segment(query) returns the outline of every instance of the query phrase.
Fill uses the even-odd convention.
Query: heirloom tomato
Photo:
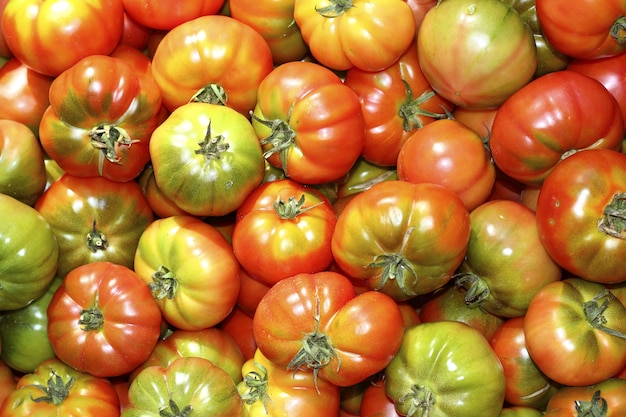
[[[593,59],[616,55],[626,50],[626,4],[620,0],[536,0],[536,12],[544,35],[557,50],[570,57],[581,59]]]
[[[273,69],[273,60],[270,48],[261,35],[249,26],[229,16],[217,15],[209,15],[200,17],[180,24],[165,34],[154,52],[152,70],[155,79],[161,90],[165,106],[171,111],[190,101],[226,105],[236,110],[247,117],[256,104],[258,87],[263,78]]]
[[[3,59],[7,60],[13,57],[13,56],[7,44],[3,33],[1,29],[1,19],[0,21],[0,61]],[[5,8],[9,0],[0,0],[0,18]]]
[[[150,144],[150,156],[156,184],[163,194],[182,210],[195,216],[221,216],[235,211],[245,199],[263,180],[265,165],[260,145],[254,130],[247,118],[230,107],[206,103],[188,103],[175,109],[168,117],[154,132]]]
[[[179,357],[199,357],[209,360],[222,369],[237,383],[241,381],[241,367],[244,362],[242,354],[234,340],[227,332],[215,327],[209,327],[199,330],[188,330],[174,329],[159,340],[147,359],[131,371],[128,377],[130,382],[144,369],[150,366],[161,366],[166,367]]]
[[[462,262],[470,236],[470,225],[469,212],[461,200],[452,190],[440,185],[427,183],[417,184],[397,180],[381,182],[358,194],[345,206],[338,218],[332,238],[332,248],[334,259],[341,270],[351,277],[363,281],[371,290],[379,290],[400,301],[431,292],[447,283],[456,269]]]
[[[417,45],[418,57],[423,73],[436,93],[459,106],[473,108],[491,108],[500,106],[507,98],[533,78],[537,65],[537,53],[532,33],[516,11],[499,0],[446,0],[440,2],[428,12],[419,28],[417,35]]]
[[[0,361],[0,406],[4,401],[16,388],[17,380],[16,376],[11,368],[4,363],[5,362]]]
[[[77,177],[64,173],[60,178],[53,182],[37,201],[34,207],[50,225],[58,243],[59,249],[57,275],[63,277],[74,268],[87,263],[99,261],[109,261],[132,268],[136,248],[140,237],[144,230],[153,220],[154,216],[137,183],[133,181],[121,183],[101,177]]]
[[[389,397],[386,393],[385,382],[385,378],[379,378],[379,379],[368,384],[362,396],[359,412],[360,417],[400,417],[396,410],[394,402]]]
[[[433,8],[438,2],[438,0],[405,0],[413,12],[416,25],[416,30],[418,30],[425,16],[431,8]]]
[[[548,417],[555,416],[571,417],[586,416],[617,417],[626,415],[626,379],[610,378],[593,385],[576,387],[568,386],[561,387],[551,398],[546,407],[546,412],[544,415]]]
[[[471,109],[460,107],[456,107],[452,114],[452,118],[473,130],[483,139],[483,142],[487,142],[489,137],[494,118],[498,108],[482,109]]]
[[[157,0],[122,0],[125,12],[131,17],[139,23],[151,29],[166,30],[170,30],[181,24],[202,16],[217,14],[225,0],[187,0],[170,3]]]
[[[339,411],[340,399],[340,388],[332,383],[320,379],[316,379],[312,373],[299,372],[295,373],[268,360],[258,348],[253,357],[245,362],[241,369],[242,382],[238,383],[238,390],[244,402],[245,417],[277,417],[290,416],[307,417],[336,416]]]
[[[155,215],[160,218],[163,218],[175,215],[188,215],[190,214],[181,209],[169,198],[163,194],[156,184],[154,176],[154,170],[151,163],[148,163],[144,168],[137,180],[148,203]]]
[[[353,67],[346,72],[344,84],[350,86],[359,96],[365,123],[365,144],[361,155],[366,161],[385,166],[395,166],[398,154],[403,143],[416,131],[435,120],[447,117],[454,107],[450,102],[437,95],[432,89],[420,69],[414,42],[395,63],[379,71],[366,71]]]
[[[398,179],[414,183],[433,183],[445,186],[455,192],[461,199],[468,210],[472,210],[487,200],[495,182],[495,167],[480,135],[460,122],[452,119],[444,119],[435,121],[415,131],[406,139],[399,152],[396,164]]]
[[[148,288],[137,274],[127,267],[109,262],[94,262],[74,269],[64,278],[62,284],[55,292],[48,306],[48,334],[56,356],[79,371],[102,377],[118,376],[128,373],[147,359],[157,343],[161,329],[161,313]]]
[[[538,409],[544,409],[550,398],[557,390],[561,386],[552,381],[543,374],[530,356],[526,345],[524,329],[524,316],[507,319],[496,331],[492,337],[488,339],[493,350],[498,357],[503,367],[506,383],[505,400],[508,404],[516,406],[526,406]]]
[[[207,359],[196,357],[181,357],[166,366],[153,366],[145,368],[138,374],[130,385],[128,393],[129,404],[121,413],[121,417],[196,416],[243,417],[243,402],[238,393],[236,385],[227,373]]]
[[[241,281],[240,289],[237,300],[237,306],[243,310],[248,315],[253,316],[260,301],[272,285],[264,282],[254,277],[244,269],[240,268],[240,283]]]
[[[121,0],[11,0],[6,6],[2,15],[2,31],[8,46],[15,57],[33,70],[45,75],[56,77],[82,59],[91,55],[108,55],[118,44],[123,31],[124,17],[124,8]]]
[[[256,340],[254,339],[253,328],[253,317],[244,312],[241,308],[235,307],[228,317],[220,322],[218,327],[230,335],[239,348],[244,360],[247,360],[253,357],[257,348]]]
[[[108,379],[99,377],[86,373],[80,372],[56,358],[52,358],[40,363],[33,372],[25,374],[18,379],[16,389],[5,399],[0,408],[0,417],[29,417],[33,416],[42,417],[118,417],[120,413],[120,407],[118,395]]]
[[[0,193],[10,196],[31,207],[44,191],[46,184],[46,172],[43,152],[37,138],[27,126],[20,122],[8,119],[0,119]]]
[[[326,270],[333,260],[331,248],[331,240],[336,220],[336,216],[329,201],[315,189],[288,179],[283,179],[262,184],[254,190],[237,210],[235,226],[232,239],[233,251],[241,266],[250,274],[270,286],[282,279],[301,273],[312,273]]]
[[[489,140],[489,144],[495,164],[508,176],[526,185],[540,185],[553,167],[570,154],[578,150],[596,148],[621,149],[624,132],[624,123],[619,106],[616,100],[599,81],[580,73],[564,70],[547,74],[532,81],[513,94],[498,110],[494,119]]]
[[[294,18],[314,58],[323,65],[334,70],[345,70],[355,67],[365,71],[379,71],[393,64],[408,48],[415,37],[416,25],[412,10],[404,0],[294,0]]]
[[[44,216],[28,205],[0,192],[0,219],[5,220],[0,223],[0,311],[13,310],[24,307],[45,293],[48,286],[52,281],[56,273],[59,259],[59,247],[53,229]]]
[[[397,180],[397,173],[395,165],[391,166],[382,166],[368,161],[361,157],[359,157],[346,176],[342,179],[338,181],[337,196],[338,199],[355,195],[369,188],[375,184],[383,181],[392,180]]]
[[[166,321],[176,328],[188,330],[198,330],[216,325],[227,316],[235,306],[240,286],[239,272],[240,268],[231,246],[221,233],[214,227],[193,216],[172,216],[156,220],[147,227],[140,237],[134,259],[134,270],[149,287]]]
[[[294,61],[280,65],[264,78],[258,89],[258,100],[252,116],[252,124],[261,143],[265,158],[274,166],[281,167],[287,177],[304,184],[319,184],[338,180],[348,172],[362,152],[365,141],[364,119],[357,93],[342,82],[341,78],[329,69],[313,62]]]
[[[466,302],[469,306],[476,307],[502,317],[516,317],[524,315],[532,297],[545,285],[561,279],[561,268],[550,256],[542,244],[538,233],[536,216],[532,210],[518,202],[507,200],[496,200],[483,203],[470,213],[471,233],[465,257],[454,277],[456,284],[467,288]]]
[[[560,162],[547,177],[540,189],[537,201],[536,214],[541,242],[553,259],[564,268],[573,274],[586,280],[608,284],[626,281],[626,270],[623,263],[626,255],[626,155],[616,151],[604,149],[578,151]]]
[[[55,78],[50,88],[50,105],[43,115],[40,125],[39,136],[44,150],[68,173],[79,177],[102,176],[115,181],[126,182],[137,177],[150,158],[148,146],[152,133],[160,121],[161,95],[152,78],[137,71],[123,59],[105,55],[92,55],[81,60]]]
[[[123,45],[129,46],[137,49],[138,50],[144,50],[147,48],[150,37],[152,33],[153,29],[146,26],[138,22],[128,14],[125,8],[124,17],[124,22],[122,34],[118,46]]]
[[[399,352],[385,369],[385,386],[387,394],[395,404],[396,409],[400,415],[410,417],[430,416],[445,417],[498,417],[503,405],[505,389],[505,381],[502,365],[485,338],[476,330],[462,323],[453,320],[419,324],[410,328],[405,332]]]
[[[253,329],[258,348],[268,360],[295,372],[312,372],[315,379],[321,379],[343,387],[353,385],[383,370],[395,355],[400,345],[404,328],[402,315],[395,301],[383,293],[369,290],[356,296],[353,285],[347,277],[335,272],[325,271],[313,274],[299,274],[282,280],[275,284],[260,302],[253,319]]]
[[[537,409],[532,407],[518,406],[512,406],[508,407],[504,407],[500,413],[499,417],[540,417],[545,416],[543,412]]]
[[[626,308],[604,285],[577,278],[567,278],[562,280],[548,284],[538,291],[532,299],[524,317],[524,332],[528,353],[539,369],[551,380],[564,385],[578,386],[594,384],[613,376],[626,365]]]

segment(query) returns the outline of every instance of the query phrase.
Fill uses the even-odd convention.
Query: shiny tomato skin
[[[624,214],[624,195],[626,188],[626,155],[617,151],[605,149],[582,150],[568,157],[557,165],[542,184],[537,200],[536,215],[541,242],[553,259],[571,273],[586,280],[608,284],[626,281],[626,271],[623,267],[623,259],[626,259],[626,230],[620,213]]]
[[[567,155],[577,150],[595,148],[621,149],[624,132],[624,123],[618,103],[600,82],[583,74],[567,70],[563,70],[547,74],[532,81],[513,94],[498,110],[494,119],[490,137],[489,144],[495,164],[506,174],[516,180],[527,185],[540,185],[553,167]]]
[[[148,28],[160,30],[170,30],[181,24],[199,17],[209,15],[214,15],[219,11],[225,0],[188,0],[183,2],[165,3],[158,0],[122,0],[126,12],[129,16],[140,24]]]
[[[122,0],[74,0],[70,1],[60,0],[16,0],[8,3],[2,15],[2,30],[6,41],[13,55],[23,63],[35,71],[48,76],[55,77],[82,59],[91,55],[107,55],[117,46],[123,32],[124,12]]]
[[[573,417],[581,415],[578,407],[584,410],[590,410],[589,406],[595,402],[593,395],[599,392],[599,397],[605,401],[607,406],[606,413],[602,413],[601,401],[597,402],[593,408],[596,415],[603,415],[607,417],[617,417],[626,414],[626,396],[623,395],[626,390],[626,380],[615,378],[609,378],[596,384],[578,387],[566,386],[560,388],[551,398],[546,407],[546,415],[551,416],[554,411],[561,410],[566,411],[567,415]]]
[[[384,378],[379,378],[381,379],[371,382],[365,390],[362,397],[360,407],[360,417],[401,417],[396,410],[394,402],[390,399],[385,390],[385,382]]]
[[[241,308],[235,307],[226,319],[219,323],[218,327],[231,336],[239,348],[244,360],[247,360],[253,357],[257,349],[257,344],[253,332],[253,317],[244,312]]]

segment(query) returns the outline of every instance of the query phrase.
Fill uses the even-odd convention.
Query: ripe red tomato
[[[157,0],[122,0],[126,13],[133,19],[140,24],[151,29],[164,30],[170,30],[181,24],[199,17],[209,15],[214,15],[219,11],[225,0],[188,0],[168,3]]]
[[[545,417],[555,417],[560,416],[564,417],[593,416],[618,417],[626,414],[626,380],[614,378],[610,378],[596,384],[578,387],[566,386],[560,388],[551,398],[546,407]]]

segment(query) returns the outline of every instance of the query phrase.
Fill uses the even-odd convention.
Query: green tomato
[[[0,251],[0,311],[19,309],[24,307],[43,294],[54,277],[57,269],[59,248],[54,234],[48,222],[32,207],[16,199],[5,194],[0,194]]]
[[[438,321],[427,323],[420,323],[406,330],[400,349],[385,371],[385,385],[387,394],[394,403],[397,411],[400,415],[411,417],[498,417],[503,407],[505,391],[505,377],[501,363],[482,334],[468,325],[454,321]]]
[[[20,309],[4,312],[0,317],[0,339],[2,346],[0,354],[0,359],[11,368],[22,373],[31,373],[42,361],[52,358],[55,354],[48,338],[47,323],[48,325],[47,309],[53,295],[63,280],[59,277],[55,277],[48,287],[45,293],[27,306]]]

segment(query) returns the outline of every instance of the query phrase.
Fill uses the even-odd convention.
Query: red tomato
[[[2,404],[6,398],[10,395],[11,392],[15,391],[17,383],[17,379],[13,372],[13,370],[3,362],[0,360],[0,404]]]
[[[564,70],[547,74],[534,80],[515,93],[498,109],[492,127],[489,144],[495,163],[505,174],[518,181],[528,185],[540,185],[553,167],[570,154],[577,150],[595,148],[621,149],[624,132],[624,123],[618,103],[615,99],[599,81],[587,76],[573,71]]]
[[[313,372],[315,377],[340,386],[353,385],[383,370],[393,357],[399,348],[404,330],[403,318],[395,301],[381,292],[367,291],[357,296],[350,280],[339,273],[325,271],[314,274],[300,274],[280,281],[273,286],[259,304],[253,320],[253,330],[258,347],[269,360],[296,372]]]
[[[7,60],[12,57],[13,57],[13,55],[7,44],[3,33],[1,29],[0,32],[0,58]],[[0,16],[1,16],[9,0],[0,0]]]
[[[365,390],[361,401],[360,412],[360,417],[400,417],[395,407],[395,403],[387,395],[385,389],[385,383],[383,378],[379,380],[371,383]]]
[[[143,50],[147,47],[152,31],[152,29],[138,22],[129,15],[125,7],[123,32],[119,42],[120,45],[125,45],[133,47],[139,50]]]
[[[425,16],[431,8],[433,8],[439,2],[436,0],[405,0],[413,12],[415,20],[416,26],[416,30],[418,30]]]
[[[48,332],[51,343],[57,357],[81,372],[87,372],[94,376],[107,377],[123,375],[131,371],[148,358],[159,338],[161,326],[161,313],[148,288],[137,274],[127,267],[107,262],[95,262],[74,269],[65,278],[53,296],[48,307]]]
[[[107,55],[117,46],[122,35],[124,22],[124,8],[121,0],[16,0],[8,3],[2,15],[2,29],[6,42],[14,56],[31,69],[42,74],[55,77],[82,59],[91,55]]]
[[[620,416],[626,415],[626,380],[614,378],[610,378],[593,385],[577,387],[565,386],[560,388],[552,397],[546,407],[546,412],[544,415],[548,417],[561,416],[569,417],[588,416],[621,417]]]
[[[483,109],[469,109],[461,107],[456,107],[453,113],[453,117],[454,119],[475,131],[484,141],[488,141],[495,116],[497,112],[497,108]]]
[[[214,15],[219,11],[225,0],[190,0],[171,2],[165,2],[158,0],[122,0],[126,13],[133,19],[140,24],[151,29],[166,30],[170,30],[181,24],[199,17],[209,15]]]
[[[258,347],[253,332],[253,316],[247,315],[241,308],[235,307],[227,318],[220,322],[219,327],[231,336],[239,348],[245,361],[253,357]]]
[[[241,268],[240,271],[240,275],[241,285],[237,300],[237,305],[242,311],[251,316],[253,316],[260,301],[270,288],[272,285],[259,280],[249,274],[245,269]]]

